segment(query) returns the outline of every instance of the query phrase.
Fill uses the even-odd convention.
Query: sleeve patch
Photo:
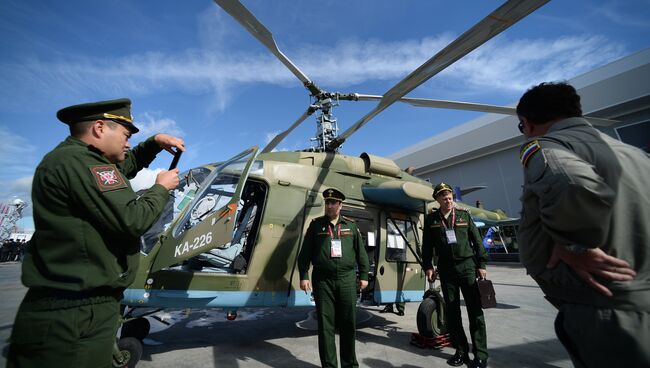
[[[533,141],[527,144],[521,149],[520,154],[520,161],[524,167],[526,167],[530,158],[537,152],[539,151],[541,147],[540,146],[538,140],[533,140]]]
[[[115,165],[96,165],[89,168],[94,177],[99,189],[103,192],[108,191],[125,188],[128,187],[123,177],[119,172]]]

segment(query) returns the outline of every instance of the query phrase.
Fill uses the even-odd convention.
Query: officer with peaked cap
[[[456,352],[447,362],[450,366],[459,366],[470,362],[468,341],[463,329],[460,305],[460,293],[462,292],[468,314],[474,359],[469,367],[483,368],[487,366],[488,353],[487,348],[486,326],[476,282],[477,277],[486,278],[487,253],[482,245],[482,239],[477,228],[468,212],[454,206],[452,186],[441,182],[434,189],[433,196],[439,205],[438,209],[428,214],[425,218],[423,238],[423,256],[424,268],[428,279],[432,282],[439,276],[446,306],[446,320],[451,339]],[[433,261],[438,267],[434,270]]]
[[[119,99],[71,106],[58,111],[57,118],[69,125],[70,135],[42,159],[34,174],[32,192],[33,214],[36,228],[22,266],[22,283],[29,288],[15,317],[7,363],[7,367],[112,367],[112,351],[118,326],[119,306],[123,291],[134,279],[139,261],[139,238],[160,215],[169,197],[169,191],[179,184],[178,169],[159,173],[153,186],[137,198],[128,180],[150,164],[161,150],[185,150],[183,140],[166,134],[157,134],[131,149],[128,140],[137,130],[131,116],[131,100]]]
[[[334,188],[328,188],[323,193],[325,204],[325,216],[313,219],[306,233],[298,259],[298,265],[300,276],[300,287],[306,293],[313,288],[317,311],[319,352],[322,367],[337,368],[337,358],[335,342],[335,332],[338,328],[340,335],[340,351],[341,367],[358,367],[355,349],[356,321],[356,306],[357,290],[366,288],[368,281],[369,263],[363,240],[355,223],[349,219],[339,215],[345,196],[342,192]],[[308,274],[310,264],[313,266],[311,283]],[[359,278],[358,284],[354,266],[358,266]]]

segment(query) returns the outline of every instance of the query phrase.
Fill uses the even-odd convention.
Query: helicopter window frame
[[[411,263],[418,264],[421,257],[420,242],[418,231],[418,221],[414,221],[410,216],[399,214],[391,214],[386,216],[386,249],[384,257],[386,262],[399,263]],[[391,239],[395,242],[396,247],[389,246]],[[402,228],[397,224],[403,224]]]
[[[177,238],[186,231],[194,227],[203,221],[230,201],[237,189],[239,183],[242,179],[242,174],[251,155],[255,153],[255,149],[249,149],[218,165],[201,183],[190,204],[185,207],[184,212],[175,226],[172,233],[173,237]],[[223,173],[237,179],[234,183],[226,184],[231,185],[233,190],[229,200],[224,203],[221,197],[227,198],[222,193],[217,199],[217,203],[207,212],[201,215],[202,218],[192,224],[190,220],[193,213],[199,203],[211,193],[223,190],[213,188],[213,183],[219,179],[224,177]],[[263,171],[263,161],[255,160],[251,165],[249,172],[244,179],[244,181],[251,172],[257,173]]]

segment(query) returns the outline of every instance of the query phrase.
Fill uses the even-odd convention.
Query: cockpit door
[[[167,267],[179,264],[188,259],[216,247],[226,247],[233,237],[233,231],[235,220],[241,196],[249,171],[254,167],[258,148],[252,147],[217,166],[202,182],[188,205],[185,206],[160,239],[160,247],[155,248],[149,256],[155,257],[150,272],[155,272]]]
[[[416,301],[421,300],[424,287],[424,280],[420,264],[421,257],[420,242],[421,236],[419,223],[422,215],[416,214],[408,214],[404,212],[382,212],[381,217],[380,245],[377,260],[376,278],[373,296],[376,303],[381,304],[400,302]]]

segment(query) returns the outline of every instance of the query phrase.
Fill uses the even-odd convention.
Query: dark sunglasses
[[[523,122],[524,121],[520,120],[519,119],[518,128],[521,134],[522,132],[522,135],[524,131],[523,130]]]

